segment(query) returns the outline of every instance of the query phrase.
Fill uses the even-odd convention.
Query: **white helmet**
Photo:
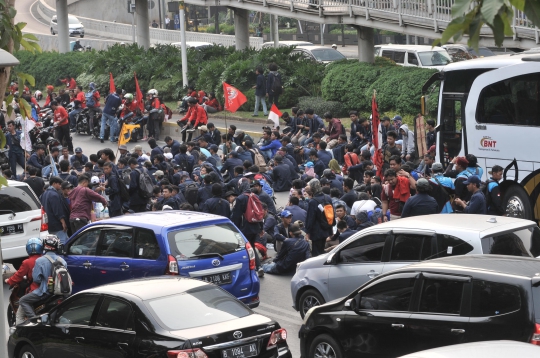
[[[150,89],[147,93],[147,94],[151,94],[153,97],[157,97],[158,95],[158,91],[155,89]]]
[[[92,176],[91,179],[91,184],[98,184],[100,181],[98,177],[96,176]]]

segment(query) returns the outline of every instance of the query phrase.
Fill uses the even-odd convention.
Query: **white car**
[[[540,256],[540,229],[534,221],[505,217],[495,217],[487,215],[457,214],[438,214],[395,220],[367,228],[350,237],[328,253],[311,258],[299,264],[296,272],[291,281],[291,289],[293,306],[303,317],[310,308],[346,296],[369,280],[379,275],[416,262],[437,258],[459,255],[482,254],[496,254],[535,257]]]
[[[451,57],[445,49],[441,47],[434,47],[427,45],[395,45],[390,44],[386,45],[377,45],[374,49],[376,56],[389,58],[399,65],[407,67],[420,67],[433,68],[441,70],[446,65],[452,62]]]
[[[535,358],[540,357],[540,347],[532,344],[514,341],[488,341],[484,342],[479,342],[460,344],[426,350],[399,357],[402,358],[506,358],[512,356],[522,358]]]
[[[44,238],[48,234],[48,230],[41,204],[37,196],[28,184],[21,182],[8,180],[8,186],[2,186],[0,189],[0,229],[2,254],[3,260],[12,263],[17,267],[27,255],[26,248],[26,244],[29,238],[38,237]]]
[[[279,47],[296,46],[314,46],[314,44],[310,42],[306,41],[279,41]],[[263,43],[262,48],[273,48],[274,46],[274,41],[271,41]]]
[[[69,32],[69,36],[75,36],[77,35],[83,38],[85,33],[84,28],[84,27],[77,17],[70,15],[68,15]],[[58,29],[57,16],[55,15],[51,18],[50,25],[50,31],[52,35],[54,35],[58,33]]]
[[[213,43],[196,41],[186,41],[186,47],[188,48],[192,48],[198,50],[206,48],[215,46]],[[181,47],[181,42],[177,42],[175,43],[170,44],[174,46],[175,46],[179,48]]]

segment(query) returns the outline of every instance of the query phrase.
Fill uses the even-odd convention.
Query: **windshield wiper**
[[[200,254],[189,257],[189,259],[196,258],[213,257],[218,257],[222,259],[220,260],[224,260],[224,258],[221,254],[217,253],[206,253],[204,254]]]
[[[1,208],[0,213],[6,213],[4,212],[10,213],[14,216],[16,216],[16,213],[12,210],[6,209],[2,209]]]

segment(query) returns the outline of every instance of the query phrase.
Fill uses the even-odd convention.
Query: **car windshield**
[[[150,300],[145,303],[152,313],[153,317],[157,319],[167,330],[179,330],[203,326],[210,325],[232,320],[250,315],[252,312],[242,303],[223,290],[213,285],[205,285],[182,293]],[[177,309],[181,307],[190,308],[188,309]]]
[[[448,64],[452,62],[446,51],[442,50],[440,51],[436,51],[418,52],[422,66],[443,66]]]
[[[31,210],[38,210],[41,206],[41,205],[29,188],[25,186],[12,186],[8,187],[4,186],[0,190],[0,215],[5,214],[5,210],[12,211],[16,213],[23,212]]]
[[[336,61],[341,60],[345,58],[346,57],[339,52],[335,50],[330,48],[331,49],[317,49],[311,50],[311,52],[315,58],[319,61],[323,62],[330,61]]]
[[[216,254],[223,255],[235,252],[245,248],[245,242],[241,234],[237,231],[235,227],[230,224],[219,224],[217,225],[205,226],[183,230],[173,231],[168,234],[169,245],[171,249],[171,253],[178,260],[184,260]]]
[[[533,227],[516,230],[512,232],[508,232],[496,235],[483,237],[481,240],[483,252],[485,254],[507,255],[514,256],[530,257],[533,256],[529,250],[537,248]]]
[[[485,57],[494,56],[494,54],[490,49],[481,47],[481,48],[478,49],[478,53],[472,48],[468,48],[468,50],[473,56],[480,57]]]
[[[73,24],[80,25],[80,22],[77,18],[73,17],[68,17],[69,24]]]

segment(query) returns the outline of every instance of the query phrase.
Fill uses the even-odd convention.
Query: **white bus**
[[[473,154],[478,158],[478,164],[484,168],[484,181],[489,170],[496,164],[505,168],[500,186],[508,216],[520,217],[540,221],[540,52],[531,52],[517,54],[496,56],[449,64],[436,74],[423,87],[425,94],[436,82],[440,81],[437,114],[437,160],[446,164],[452,157]],[[424,113],[428,100],[422,97],[422,107]]]

